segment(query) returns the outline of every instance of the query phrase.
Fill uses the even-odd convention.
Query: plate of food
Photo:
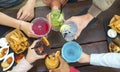
[[[14,53],[9,53],[11,54],[7,55],[1,64],[1,66],[3,69],[3,71],[5,71],[12,67],[12,66],[14,62]]]
[[[107,36],[108,48],[110,52],[120,53],[120,16],[116,15],[114,15],[112,19],[107,20],[106,19],[104,23],[105,27],[104,25],[105,29]]]
[[[9,51],[9,46],[5,46],[1,48],[0,49],[0,62],[2,60],[8,55]]]
[[[1,37],[3,38],[0,38],[0,48],[6,46],[8,46],[8,43],[5,37]]]
[[[23,32],[17,29],[16,29],[12,31],[5,36],[5,37],[7,40],[9,44],[11,49],[17,54],[23,53],[29,46],[29,42],[27,37],[22,33]]]

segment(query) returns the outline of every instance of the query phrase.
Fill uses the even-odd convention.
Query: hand
[[[45,58],[47,54],[41,55],[37,55],[34,49],[30,49],[33,48],[35,45],[39,40],[35,40],[37,41],[34,41],[32,45],[28,48],[28,52],[26,58],[26,59],[30,64],[36,61],[36,60]]]
[[[34,34],[34,32],[32,30],[32,24],[29,23],[24,21],[20,21],[21,23],[21,27],[19,28],[23,31],[24,31],[25,34],[29,37],[39,38],[39,36]]]
[[[31,3],[26,3],[26,5],[25,5],[18,11],[17,15],[17,19],[24,20],[25,21],[29,21],[33,19],[34,15],[34,5],[31,5]]]
[[[67,20],[65,21],[72,21],[77,25],[78,29],[78,30],[74,38],[75,39],[77,39],[81,33],[82,31],[87,25],[94,17],[88,13],[87,14],[80,16],[74,16],[70,18]]]
[[[68,64],[66,63],[68,62],[64,62],[66,61],[62,58],[60,57],[59,56],[60,64],[58,68],[53,70],[49,70],[49,72],[70,72],[70,69]]]
[[[90,63],[90,55],[87,54],[83,52],[81,57],[79,61],[77,62],[82,63]]]

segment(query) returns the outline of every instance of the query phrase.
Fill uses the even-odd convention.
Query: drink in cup
[[[55,69],[59,67],[60,62],[58,57],[60,56],[60,51],[57,51],[57,52],[49,55],[45,60],[45,64],[48,69]]]
[[[62,48],[62,53],[61,51],[62,55],[62,56],[68,63],[80,61],[79,60],[81,57],[82,53],[82,49],[81,46],[76,42],[70,41],[66,43],[65,43]]]
[[[48,34],[51,28],[51,27],[46,18],[41,17],[37,17],[39,18],[36,18],[32,21],[33,25],[32,24],[32,29],[34,33],[35,34],[40,36],[40,37],[44,36]]]
[[[61,26],[60,31],[63,37],[66,41],[70,41],[74,39],[74,37],[78,29],[77,25],[73,22],[72,21],[68,21],[66,22]]]
[[[59,31],[61,26],[62,26],[62,25],[64,21],[64,16],[63,12],[60,12],[60,10],[53,10],[50,15],[52,27],[52,30],[57,31]]]

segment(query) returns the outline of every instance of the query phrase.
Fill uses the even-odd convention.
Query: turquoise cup
[[[62,52],[61,50],[62,54],[61,52],[63,58],[69,63],[80,61],[78,60],[81,58],[82,54],[82,49],[80,45],[76,42],[72,41],[68,41],[70,42],[65,43],[62,48]]]

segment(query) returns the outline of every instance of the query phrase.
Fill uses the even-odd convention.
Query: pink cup
[[[44,36],[45,36],[50,32],[51,26],[46,18],[41,17],[37,17],[39,18],[36,18],[32,21],[33,25],[32,26],[32,30],[34,33],[35,34],[41,37]]]

